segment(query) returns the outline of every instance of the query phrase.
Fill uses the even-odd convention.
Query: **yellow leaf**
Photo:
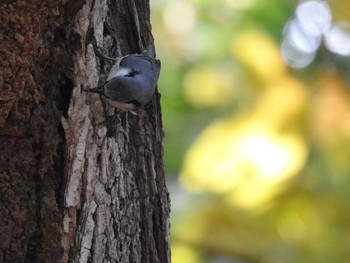
[[[246,31],[234,36],[231,43],[231,54],[239,61],[246,66],[256,74],[262,78],[267,81],[271,81],[280,77],[286,72],[286,67],[284,62],[281,56],[278,44],[269,36],[265,32],[254,30]]]

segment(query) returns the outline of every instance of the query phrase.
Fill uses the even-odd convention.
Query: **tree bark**
[[[81,93],[82,89],[96,86],[104,81],[113,62],[100,59],[98,53],[113,57],[133,53],[140,53],[152,39],[149,17],[149,4],[147,0],[35,0],[27,1],[1,0],[0,8],[0,174],[0,262],[170,262],[169,229],[170,201],[164,178],[161,114],[158,91],[139,115],[117,111],[98,95]]]

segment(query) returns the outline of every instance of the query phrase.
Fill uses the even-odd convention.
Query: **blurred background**
[[[165,135],[165,153],[167,180],[172,202],[171,227],[172,263],[249,263],[254,262],[271,263],[350,262],[350,17],[350,0],[320,1],[266,0],[151,0],[152,25],[158,57],[163,61],[159,86],[161,97]]]

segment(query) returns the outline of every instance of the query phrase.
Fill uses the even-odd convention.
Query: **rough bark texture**
[[[118,112],[97,95],[81,93],[81,88],[95,86],[103,81],[113,61],[102,60],[95,54],[100,53],[113,57],[130,53],[139,53],[152,38],[149,20],[149,4],[147,0],[16,0],[1,0],[0,5],[0,219],[0,262],[170,262],[169,233],[169,198],[165,183],[163,166],[162,127],[158,92],[140,115]]]

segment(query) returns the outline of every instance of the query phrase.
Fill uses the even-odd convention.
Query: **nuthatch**
[[[126,111],[133,111],[142,107],[150,101],[155,91],[159,76],[161,64],[159,60],[155,59],[154,43],[150,43],[145,51],[141,54],[132,54],[116,59],[116,62],[111,69],[108,75],[106,82],[101,86],[95,88],[83,90],[83,91],[97,93],[106,97],[109,103],[119,109]]]

